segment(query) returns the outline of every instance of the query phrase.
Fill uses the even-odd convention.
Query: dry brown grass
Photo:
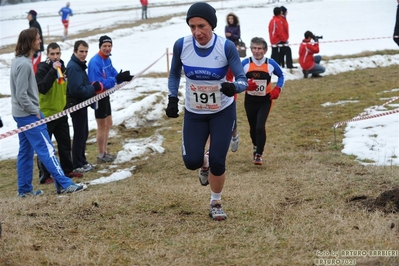
[[[391,213],[377,208],[371,208],[358,198],[374,202],[379,194],[399,186],[399,167],[363,166],[353,161],[354,157],[341,154],[342,129],[337,129],[338,145],[334,145],[333,124],[353,117],[372,105],[381,104],[379,92],[398,87],[398,66],[368,69],[315,79],[287,81],[280,99],[276,103],[267,123],[268,140],[264,157],[265,165],[256,168],[251,161],[251,146],[243,105],[243,94],[238,98],[238,127],[241,134],[241,145],[237,153],[229,153],[227,163],[227,180],[223,194],[224,208],[229,218],[222,222],[214,222],[208,218],[209,187],[200,186],[196,172],[185,169],[180,153],[182,115],[177,119],[166,119],[162,133],[166,138],[164,143],[165,153],[152,155],[148,159],[144,157],[124,164],[120,168],[136,166],[131,178],[104,185],[90,186],[87,191],[66,197],[57,197],[52,185],[39,185],[35,174],[34,187],[45,190],[45,195],[36,198],[22,199],[16,197],[15,160],[1,161],[0,196],[0,220],[3,226],[3,235],[0,241],[0,265],[312,265],[318,257],[315,251],[370,250],[398,250],[399,220],[395,207]],[[120,149],[124,139],[148,136],[161,127],[130,130],[118,126],[119,136],[110,140],[113,151]],[[359,265],[399,265],[399,257],[367,257],[354,257]],[[357,98],[358,102],[342,106],[321,107],[321,103]],[[88,145],[89,160],[95,160],[95,145]],[[102,175],[96,172],[84,175],[84,181],[92,180]],[[395,96],[393,92],[384,94],[384,98]]]

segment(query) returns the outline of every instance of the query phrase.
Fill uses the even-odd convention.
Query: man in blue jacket
[[[112,49],[112,39],[108,36],[105,35],[100,37],[99,42],[99,52],[90,59],[88,66],[88,73],[90,81],[100,81],[103,85],[105,90],[113,88],[118,83],[132,80],[133,76],[130,75],[130,71],[126,71],[118,73],[116,69],[113,66],[110,58]],[[116,157],[108,152],[107,147],[109,134],[112,124],[112,115],[110,101],[110,97],[108,96],[98,101],[98,107],[95,111],[95,115],[97,124],[97,136],[98,152],[97,163],[112,162]]]

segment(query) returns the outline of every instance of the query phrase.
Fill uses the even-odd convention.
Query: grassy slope
[[[265,165],[256,168],[251,162],[251,146],[243,104],[243,94],[238,99],[238,127],[241,134],[241,145],[237,153],[229,153],[227,164],[227,180],[223,196],[228,221],[214,222],[207,217],[209,196],[209,187],[201,187],[196,173],[185,169],[181,159],[180,146],[182,115],[177,119],[167,119],[163,129],[165,153],[140,158],[119,167],[137,166],[132,177],[119,182],[89,187],[88,191],[62,198],[57,198],[51,185],[38,185],[35,172],[35,186],[45,190],[45,196],[23,200],[16,198],[15,161],[1,161],[0,198],[0,220],[3,224],[3,236],[0,240],[0,265],[38,265],[295,265],[311,265],[317,257],[315,251],[370,250],[398,250],[398,215],[376,211],[368,212],[364,206],[348,201],[354,196],[364,196],[374,199],[382,192],[399,186],[399,167],[362,166],[341,152],[342,129],[337,130],[337,146],[334,142],[333,123],[354,117],[368,107],[384,103],[379,98],[397,96],[395,92],[378,94],[383,91],[397,88],[399,65],[385,68],[368,69],[315,79],[287,81],[282,94],[276,103],[267,123],[268,140],[264,157]],[[115,151],[125,138],[150,136],[156,128],[125,129],[121,125],[118,138],[112,139],[112,146]],[[356,257],[358,265],[399,265],[398,257],[367,257]],[[321,107],[322,103],[356,99],[360,102],[339,106]],[[88,153],[91,160],[95,158],[95,145],[88,145]],[[85,174],[84,181],[100,177],[99,173]]]

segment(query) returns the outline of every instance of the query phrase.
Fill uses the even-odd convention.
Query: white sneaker
[[[69,186],[65,189],[60,191],[60,194],[67,193],[71,193],[80,192],[86,189],[87,187],[87,185],[79,183],[80,184],[74,184]]]
[[[199,171],[199,180],[202,186],[207,186],[209,183],[208,179],[209,179],[210,170],[209,163],[209,151],[206,151],[205,155],[204,156],[205,160],[207,160],[208,167],[201,167]]]
[[[88,163],[83,166],[75,169],[74,168],[73,172],[78,173],[84,173],[89,172],[94,170],[95,167],[96,166]]]
[[[240,143],[239,136],[239,135],[238,132],[236,137],[232,137],[231,140],[230,144],[230,148],[232,152],[236,152],[238,149]]]
[[[222,201],[220,200],[213,200],[210,204],[210,208],[209,215],[213,220],[220,221],[227,219],[227,215],[225,213],[222,208]]]

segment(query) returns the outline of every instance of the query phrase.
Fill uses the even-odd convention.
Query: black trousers
[[[68,116],[64,116],[56,120],[51,121],[47,123],[47,129],[51,140],[53,134],[57,142],[57,146],[58,154],[61,166],[65,174],[68,174],[73,171],[73,168],[71,154],[71,139],[69,129]],[[50,174],[43,164],[40,161],[37,157],[37,161],[39,169],[39,179],[44,175],[46,178],[50,177]]]
[[[70,114],[72,119],[74,134],[72,146],[72,151],[73,167],[74,169],[82,167],[88,163],[85,155],[86,147],[86,143],[88,136],[88,113],[87,106]]]
[[[280,53],[281,47],[272,47],[271,56],[271,58],[275,61],[280,65],[281,56]]]
[[[397,38],[393,38],[394,42],[399,46],[399,37]]]
[[[262,155],[264,150],[264,145],[265,147],[267,137],[266,134],[266,122],[272,106],[272,102],[269,95],[263,96],[253,96],[246,93],[245,96],[244,105],[246,113],[250,128],[250,135],[253,145],[257,147],[257,153]]]
[[[282,46],[280,50],[280,56],[279,63],[281,67],[285,67],[285,62],[286,60],[286,64],[287,68],[291,68],[293,67],[292,52],[290,47],[288,46]],[[285,56],[285,60],[284,58]]]

